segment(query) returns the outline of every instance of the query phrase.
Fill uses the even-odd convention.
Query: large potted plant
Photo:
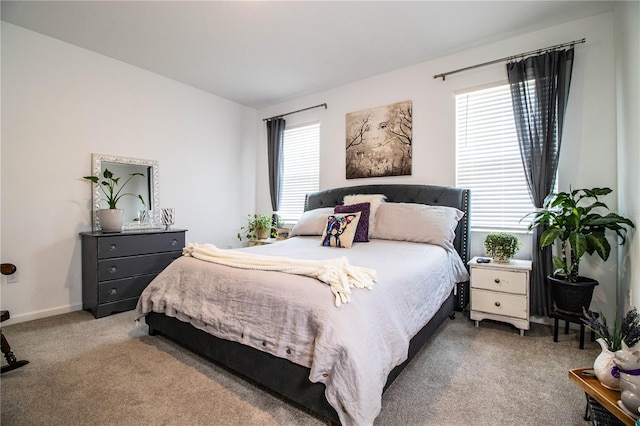
[[[617,214],[610,212],[608,206],[599,199],[613,192],[610,188],[593,188],[591,189],[580,189],[548,195],[541,209],[530,214],[534,216],[529,231],[540,226],[543,230],[540,239],[541,249],[551,245],[556,241],[560,242],[560,256],[552,256],[555,269],[552,275],[547,276],[555,309],[560,312],[581,316],[584,308],[588,311],[591,301],[594,287],[599,283],[595,280],[579,275],[580,260],[586,254],[596,254],[604,261],[608,260],[611,250],[611,246],[605,234],[613,232],[623,245],[626,240],[627,227],[635,228],[632,221]]]
[[[143,206],[146,206],[144,199],[141,194],[125,193],[121,192],[130,180],[137,176],[145,176],[141,173],[132,173],[126,181],[118,188],[119,182],[121,178],[114,176],[112,172],[105,168],[102,180],[97,176],[84,176],[84,178],[98,185],[105,197],[103,200],[107,202],[109,209],[98,209],[98,216],[101,229],[105,232],[116,232],[122,230],[123,218],[123,210],[117,208],[117,204],[120,199],[125,196],[130,196],[137,197],[141,202]]]

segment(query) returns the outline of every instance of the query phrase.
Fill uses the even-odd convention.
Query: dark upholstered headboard
[[[305,211],[323,207],[331,207],[342,204],[344,196],[355,194],[384,194],[387,198],[387,202],[401,202],[453,207],[463,211],[465,215],[458,224],[454,245],[465,265],[469,259],[469,197],[470,193],[468,189],[430,185],[404,184],[391,184],[387,185],[366,185],[328,189],[308,194],[305,203]],[[457,307],[463,310],[466,304],[466,296],[465,285],[458,288],[458,298]]]
[[[465,264],[469,259],[469,190],[451,187],[428,185],[402,184],[392,184],[388,185],[367,185],[329,189],[316,192],[306,195],[305,210],[311,210],[323,207],[331,207],[342,204],[344,196],[355,194],[384,194],[387,198],[387,202],[400,202],[425,204],[429,205],[454,207],[464,212],[466,216],[458,223],[454,245]]]

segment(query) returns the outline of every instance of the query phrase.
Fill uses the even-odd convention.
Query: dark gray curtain
[[[507,64],[507,70],[521,155],[531,199],[536,208],[541,208],[545,197],[553,190],[558,163],[563,125],[570,85],[574,52],[573,48],[566,50],[556,50]],[[554,271],[550,246],[541,251],[538,241],[543,230],[538,228],[534,231],[532,245],[533,267],[530,288],[530,310],[532,315],[547,316],[551,308],[551,300],[546,277]]]
[[[286,121],[282,118],[267,120],[268,155],[269,177],[269,182],[271,201],[272,207],[274,211],[278,211],[281,191],[281,175],[280,177],[282,158],[282,146]]]

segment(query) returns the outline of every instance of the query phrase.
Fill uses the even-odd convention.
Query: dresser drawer
[[[138,234],[134,235],[120,235],[109,237],[103,237],[98,240],[98,258],[101,259],[128,256],[157,253],[181,250],[185,247],[185,232],[170,232],[168,233],[163,233],[143,235]]]
[[[172,252],[121,258],[98,260],[98,281],[112,280],[139,275],[158,273],[161,271],[173,261],[182,255],[181,251]]]
[[[472,311],[480,311],[500,315],[526,319],[528,320],[528,298],[524,296],[500,292],[481,290],[476,290],[472,291],[471,306]]]
[[[472,277],[471,284],[472,288],[477,288],[524,295],[527,294],[528,272],[519,272],[486,268],[477,268],[472,268]]]
[[[117,301],[130,298],[137,298],[151,281],[158,275],[156,274],[148,274],[150,275],[145,275],[122,279],[102,282],[99,284],[98,303],[105,303]]]

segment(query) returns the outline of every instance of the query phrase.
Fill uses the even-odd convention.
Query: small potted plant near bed
[[[610,212],[608,206],[599,199],[613,192],[610,188],[594,188],[590,189],[579,189],[550,195],[544,200],[543,208],[530,214],[534,216],[529,230],[543,226],[540,243],[541,248],[549,246],[556,241],[560,242],[560,256],[553,256],[555,271],[547,277],[556,311],[581,316],[584,308],[588,311],[591,301],[594,287],[599,284],[596,280],[578,275],[580,260],[585,254],[591,255],[595,253],[604,261],[608,260],[611,250],[611,246],[606,237],[607,232],[613,232],[620,240],[621,246],[626,240],[627,227],[634,228],[635,226],[632,221],[617,214]]]
[[[249,240],[261,240],[269,238],[270,235],[273,228],[272,216],[265,214],[247,214],[247,225],[240,228],[240,232],[237,233],[237,238],[242,242],[243,236]]]
[[[97,176],[85,176],[83,177],[97,185],[105,196],[104,201],[106,201],[109,207],[108,209],[99,209],[98,216],[101,229],[106,232],[122,231],[123,217],[123,210],[117,208],[117,204],[120,199],[125,196],[131,196],[139,198],[143,206],[146,206],[144,199],[141,194],[123,193],[124,188],[130,180],[137,176],[145,176],[141,173],[132,173],[126,181],[118,188],[119,182],[121,178],[114,176],[112,172],[105,168],[102,180]]]
[[[520,247],[520,243],[517,237],[511,233],[501,232],[497,232],[495,233],[489,233],[484,241],[484,245],[487,255],[491,257],[496,263],[508,263],[515,254],[516,254]]]

